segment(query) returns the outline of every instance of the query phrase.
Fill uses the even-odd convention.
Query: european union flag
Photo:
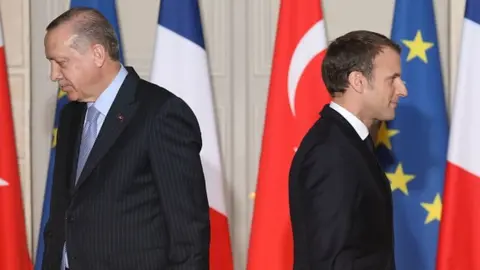
[[[400,100],[395,120],[381,124],[376,144],[379,161],[385,170],[390,181],[394,203],[394,217],[396,266],[397,270],[435,270],[439,224],[441,216],[444,173],[446,161],[448,138],[448,124],[441,70],[434,12],[432,0],[396,0],[392,32],[392,39],[402,46],[401,60],[402,64],[402,77],[408,89],[408,96]]]
[[[51,191],[53,179],[53,173],[56,150],[56,137],[59,121],[60,113],[64,106],[69,102],[67,96],[59,88],[57,96],[57,101],[54,119],[54,125],[52,135],[51,149],[45,190],[41,221],[39,233],[35,263],[35,270],[42,270],[42,265],[44,249],[44,239],[43,234],[46,223],[49,217],[50,211]],[[113,26],[117,34],[117,36],[121,44],[120,32],[117,20],[116,1],[114,0],[71,0],[71,7],[90,7],[99,10],[109,21]],[[123,63],[123,56],[122,49],[120,49],[120,58]]]

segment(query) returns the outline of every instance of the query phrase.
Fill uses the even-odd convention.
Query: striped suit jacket
[[[94,270],[98,269],[133,270],[173,269],[181,270],[208,270],[210,231],[208,200],[200,156],[202,144],[200,129],[195,115],[185,102],[167,90],[139,78],[134,68],[126,67],[129,73],[121,87],[108,113],[81,175],[75,185],[77,157],[86,109],[86,103],[72,102],[65,106],[61,114],[57,136],[57,148],[49,219],[45,228],[45,248],[42,269],[60,270],[63,246],[66,240],[70,270]]]

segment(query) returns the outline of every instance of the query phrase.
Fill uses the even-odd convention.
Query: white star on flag
[[[8,186],[8,182],[7,182],[1,178],[0,179],[0,187],[3,186]]]

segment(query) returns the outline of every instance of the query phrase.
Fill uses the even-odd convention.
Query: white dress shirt
[[[366,125],[358,118],[353,114],[338,104],[334,102],[330,102],[330,107],[336,111],[344,117],[350,124],[355,130],[362,140],[365,140],[369,134],[369,131]]]

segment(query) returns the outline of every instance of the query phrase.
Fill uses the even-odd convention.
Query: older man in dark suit
[[[51,65],[51,79],[57,82],[71,101],[62,111],[59,124],[50,216],[45,229],[45,250],[42,269],[54,270],[61,269],[84,270],[110,269],[115,270],[149,270],[157,269],[208,270],[210,230],[209,211],[204,177],[199,153],[202,146],[200,130],[195,116],[186,103],[165,89],[140,79],[133,68],[122,66],[119,60],[119,44],[113,28],[97,10],[86,8],[75,8],[67,11],[49,24],[45,39],[45,54]]]

